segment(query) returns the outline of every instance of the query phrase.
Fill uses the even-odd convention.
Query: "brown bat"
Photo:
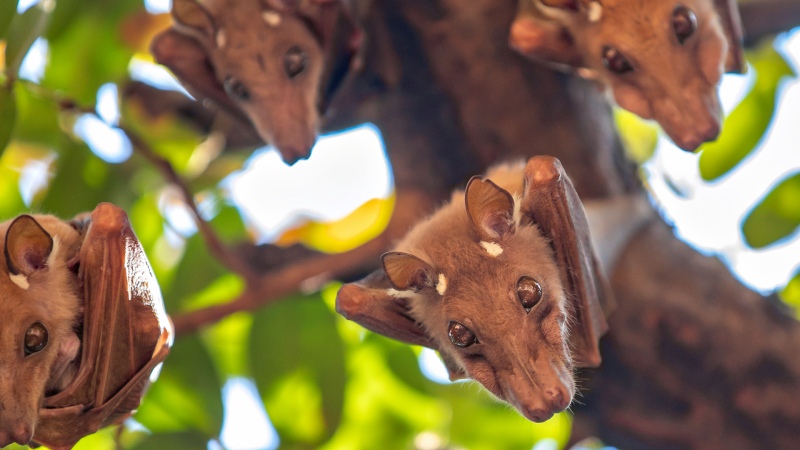
[[[0,329],[0,448],[13,443],[24,445],[42,444],[52,449],[69,449],[83,437],[111,424],[121,422],[137,407],[154,369],[167,355],[173,339],[172,328],[150,266],[124,212],[116,206],[104,202],[90,214],[84,214],[69,223],[51,216],[23,215],[0,225],[4,244],[0,275],[0,315],[3,319]]]
[[[715,140],[719,133],[722,113],[717,90],[722,73],[743,73],[746,69],[742,47],[742,32],[736,0],[520,0],[518,14],[511,27],[510,45],[522,54],[556,68],[575,71],[578,75],[597,81],[599,86],[610,91],[619,106],[646,119],[655,119],[678,147],[691,152],[703,143]]]
[[[308,156],[315,142],[320,122],[320,114],[346,73],[357,42],[357,34],[340,1],[298,0],[209,0],[202,5],[194,0],[174,0],[171,12],[175,25],[154,38],[150,48],[157,62],[168,67],[196,98],[212,100],[232,114],[253,124],[263,140],[275,146],[289,164]]]
[[[341,287],[336,304],[337,312],[373,331],[398,340],[438,350],[453,380],[468,377],[477,381],[500,399],[509,403],[528,419],[539,423],[568,407],[575,393],[574,367],[596,367],[602,362],[597,342],[607,329],[605,317],[613,301],[591,249],[586,220],[581,203],[558,159],[537,155],[526,164],[496,167],[487,174],[487,180],[474,176],[464,192],[456,192],[451,202],[413,228],[394,250],[382,256],[384,269],[359,282]]]

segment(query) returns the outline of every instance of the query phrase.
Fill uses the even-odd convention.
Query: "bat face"
[[[675,143],[684,150],[693,151],[703,143],[715,140],[719,134],[722,114],[717,89],[722,73],[742,71],[741,33],[735,1],[729,0],[612,0],[594,1],[529,0],[521,2],[520,12],[511,30],[510,44],[520,52],[535,59],[576,69],[577,74],[596,81],[611,93],[619,106],[647,119],[655,119]]]
[[[23,445],[28,444],[36,428],[39,410],[47,393],[63,389],[75,375],[74,365],[81,343],[74,330],[80,306],[80,285],[75,271],[70,268],[70,260],[76,256],[81,243],[81,236],[77,228],[51,216],[32,216],[24,215],[0,225],[0,235],[4,244],[4,258],[0,267],[0,315],[3,319],[0,328],[0,448],[13,442]]]
[[[291,163],[308,156],[317,136],[319,117],[319,100],[325,59],[322,47],[322,37],[311,20],[305,20],[295,11],[283,7],[281,2],[262,2],[255,0],[209,2],[208,9],[194,0],[175,0],[172,11],[176,30],[194,39],[194,43],[182,41],[166,33],[155,39],[152,48],[157,60],[166,65],[192,90],[214,99],[233,110],[243,111],[253,124],[263,140],[277,147],[286,161]]]
[[[589,26],[576,34],[578,45],[584,47],[585,61],[610,87],[618,105],[646,119],[654,118],[678,146],[686,150],[694,150],[704,142],[716,140],[720,130],[721,109],[716,87],[724,71],[728,45],[718,14],[710,2],[693,0],[636,2],[613,0],[603,2],[601,17],[596,26]]]
[[[428,270],[436,284],[435,290],[424,288],[409,295],[410,315],[426,329],[445,359],[453,361],[458,370],[479,382],[497,397],[511,404],[529,420],[542,423],[571,404],[575,387],[572,374],[572,364],[568,341],[568,318],[564,293],[550,247],[534,225],[519,227],[502,241],[502,254],[495,256],[473,239],[464,240],[462,236],[450,235],[437,241],[442,247],[427,247],[424,253],[430,262]],[[384,261],[388,273],[393,273],[391,265],[399,264],[388,254]],[[464,210],[459,219],[468,224],[469,220]]]

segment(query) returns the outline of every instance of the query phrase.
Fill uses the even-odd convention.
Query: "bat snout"
[[[16,424],[12,424],[8,427],[6,429],[0,430],[0,447],[5,447],[13,443],[21,445],[27,445],[31,441],[33,433],[32,427],[28,424],[17,422]]]

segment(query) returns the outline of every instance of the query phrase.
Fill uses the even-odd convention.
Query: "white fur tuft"
[[[485,241],[481,241],[480,244],[491,256],[496,257],[503,253],[503,249],[499,244]]]
[[[445,274],[439,274],[438,282],[436,288],[438,293],[442,296],[444,296],[447,288],[447,281],[444,275]]]
[[[514,193],[513,197],[514,205],[513,218],[516,228],[520,226],[521,217],[522,195]]]
[[[221,49],[222,48],[226,45],[226,37],[225,33],[223,29],[220,29],[217,34],[216,37],[216,41],[217,47]]]
[[[29,288],[29,284],[26,276],[25,276],[21,274],[13,275],[9,274],[10,278],[12,282],[13,282],[23,289],[26,290]]]
[[[600,21],[602,17],[603,9],[602,4],[598,1],[591,1],[588,6],[587,16],[590,23],[596,23]]]
[[[388,295],[397,298],[404,298],[409,299],[414,298],[418,295],[415,291],[407,290],[401,291],[391,288],[386,291]]]
[[[53,245],[52,250],[49,256],[46,263],[47,267],[51,267],[56,259],[60,250],[61,245],[60,240],[58,236],[53,236]]]
[[[276,27],[280,24],[282,20],[281,16],[278,12],[270,11],[265,11],[261,14],[264,20],[269,26]]]

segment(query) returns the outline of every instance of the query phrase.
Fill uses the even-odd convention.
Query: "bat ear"
[[[498,242],[506,235],[514,232],[515,227],[514,214],[514,201],[512,195],[489,180],[483,180],[479,175],[470,179],[465,192],[465,202],[468,215],[481,241],[490,242]]]
[[[195,0],[173,0],[171,14],[175,22],[176,28],[185,33],[203,39],[213,39],[216,31],[213,19],[208,11],[199,3]]]
[[[217,78],[204,48],[197,40],[174,29],[168,29],[154,37],[151,43],[150,50],[157,62],[169,68],[193,96],[199,99],[208,98],[242,123],[251,123],[249,119],[230,97],[226,94],[222,85]]]
[[[736,0],[714,0],[716,8],[722,22],[726,37],[729,44],[725,65],[725,69],[727,73],[745,73],[747,68],[744,56],[742,41],[743,41],[743,34],[740,15],[737,2]]]
[[[540,13],[528,11],[533,2],[520,1],[520,9],[510,29],[509,42],[510,47],[524,56],[549,65],[561,70],[584,66],[583,59],[576,46],[573,36],[565,26],[554,19],[548,19]],[[573,0],[551,0],[543,3],[569,10],[577,9],[577,3]]]
[[[21,215],[10,224],[6,234],[4,250],[7,265],[10,273],[14,275],[23,275],[27,276],[36,271],[42,269],[46,266],[47,260],[53,249],[53,239],[31,215]]]
[[[406,299],[393,297],[387,291],[391,286],[389,280],[383,270],[378,270],[361,281],[344,285],[338,292],[336,302],[336,311],[345,318],[355,322],[369,330],[396,340],[415,345],[420,345],[435,349],[433,342],[428,337],[423,328],[410,317]]]
[[[536,222],[545,236],[551,239],[557,264],[568,302],[572,303],[570,310],[574,316],[574,325],[570,334],[570,341],[573,359],[577,367],[595,367],[600,364],[599,339],[608,329],[604,314],[612,309],[613,298],[592,249],[585,212],[578,196],[558,159],[547,156],[537,156],[530,159],[525,170],[526,190],[521,213]]]
[[[411,290],[417,291],[421,289],[431,288],[435,288],[438,281],[435,276],[435,271],[428,263],[413,255],[401,252],[389,252],[382,255],[381,259],[384,271],[391,286],[395,289],[400,291]]]

